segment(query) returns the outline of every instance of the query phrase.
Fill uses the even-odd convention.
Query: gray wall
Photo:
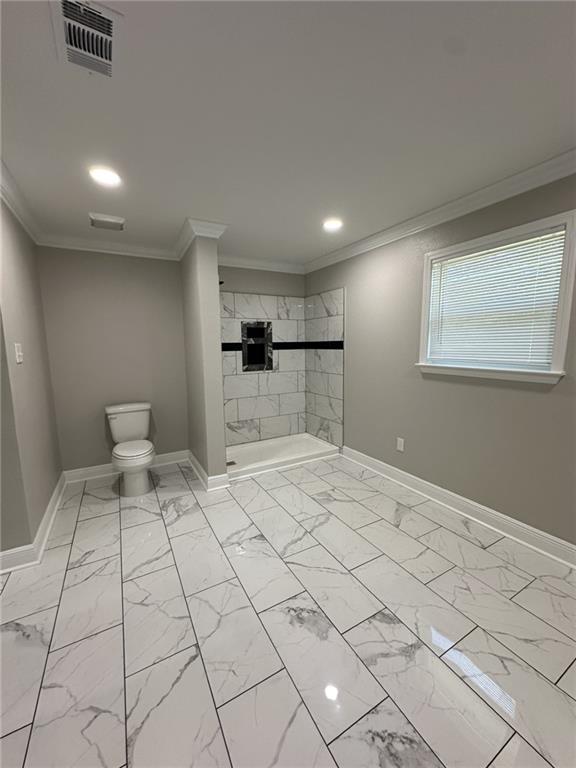
[[[188,447],[209,477],[226,473],[226,457],[224,437],[224,419],[220,325],[220,306],[217,261],[217,240],[196,236],[180,263],[184,314],[186,374],[188,410]]]
[[[106,404],[130,401],[150,401],[152,405],[152,439],[158,454],[187,448],[187,426],[182,305],[179,264],[175,262],[43,247],[39,249],[39,263],[59,438],[62,460],[65,470],[110,462],[112,443],[104,412]]]
[[[222,291],[230,292],[305,297],[306,279],[304,275],[280,272],[219,266],[218,270],[220,278],[224,283],[221,287]]]
[[[346,290],[345,422],[344,444],[568,541],[576,542],[575,490],[576,440],[576,302],[573,311],[565,376],[556,386],[547,386],[420,374],[413,364],[418,361],[423,263],[423,253],[576,208],[576,176],[572,176],[381,248],[307,275],[307,295],[343,286]],[[406,438],[405,454],[395,451],[396,435]]]
[[[44,325],[36,249],[30,238],[7,208],[2,203],[2,271],[1,304],[13,409],[15,435],[19,447],[20,465],[27,509],[17,512],[22,519],[22,526],[28,525],[30,536],[34,538],[60,474],[61,467],[56,428]],[[25,361],[18,366],[15,361],[13,351],[15,342],[21,342]],[[19,539],[26,535],[24,530],[10,534]],[[27,513],[28,522],[23,521]]]
[[[0,398],[1,402],[0,429],[1,438],[0,449],[1,466],[0,473],[1,490],[0,495],[0,551],[29,544],[32,539],[28,522],[19,450],[15,426],[13,404],[3,331],[0,327]]]

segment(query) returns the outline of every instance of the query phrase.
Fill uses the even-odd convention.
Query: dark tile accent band
[[[344,343],[342,339],[337,341],[305,341],[283,342],[273,342],[273,349],[278,350],[305,349],[344,349]],[[222,343],[222,351],[242,351],[242,343],[229,343]]]

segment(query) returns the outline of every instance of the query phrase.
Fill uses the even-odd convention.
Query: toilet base
[[[136,472],[124,472],[122,476],[121,491],[121,495],[125,497],[133,497],[145,495],[152,490],[152,483],[150,474],[146,468]]]

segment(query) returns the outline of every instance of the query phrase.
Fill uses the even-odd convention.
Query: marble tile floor
[[[3,768],[182,768],[186,767],[305,768],[576,768],[576,571],[342,457],[319,460],[234,481],[229,489],[206,493],[188,464],[157,467],[153,491],[135,500],[120,497],[116,476],[71,483],[65,488],[41,565],[0,576],[0,644],[1,678],[0,763]]]

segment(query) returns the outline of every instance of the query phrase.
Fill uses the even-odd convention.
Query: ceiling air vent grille
[[[55,23],[55,28],[59,52],[62,58],[71,63],[79,65],[87,69],[110,77],[112,73],[112,62],[113,40],[115,28],[116,14],[108,9],[91,2],[77,2],[73,0],[62,0],[60,5],[61,15]],[[56,4],[51,4],[52,9]]]

